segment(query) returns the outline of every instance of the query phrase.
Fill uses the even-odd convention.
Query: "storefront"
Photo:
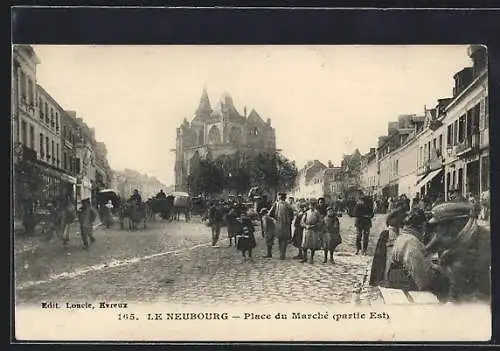
[[[73,198],[74,194],[76,179],[69,175],[62,172],[57,168],[53,166],[37,160],[35,151],[25,147],[19,154],[18,162],[14,166],[15,173],[14,182],[14,203],[15,213],[22,213],[22,207],[33,207],[35,211],[45,208],[49,203],[54,201],[61,196],[69,196]]]
[[[430,201],[435,201],[438,197],[442,196],[444,197],[445,190],[444,173],[444,168],[433,169],[419,180],[416,186],[418,191],[421,196],[427,196],[432,200]]]

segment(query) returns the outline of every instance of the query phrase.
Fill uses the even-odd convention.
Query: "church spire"
[[[201,96],[199,105],[195,113],[195,118],[201,119],[205,119],[209,117],[212,112],[212,110],[207,92],[206,86],[204,86],[203,89],[202,96]]]

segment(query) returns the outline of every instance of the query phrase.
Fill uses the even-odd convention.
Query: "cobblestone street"
[[[346,215],[340,219],[343,242],[337,249],[334,265],[322,263],[323,253],[317,252],[314,265],[301,263],[290,258],[296,254],[296,249],[289,245],[286,261],[280,261],[277,257],[263,259],[265,247],[260,231],[256,232],[257,244],[253,262],[243,261],[240,252],[233,247],[228,247],[226,231],[222,230],[220,248],[210,247],[210,230],[196,218],[191,223],[158,221],[149,223],[147,228],[134,232],[99,228],[95,231],[96,241],[88,251],[82,250],[78,237],[73,236],[67,249],[58,243],[41,245],[34,250],[22,252],[16,255],[17,303],[33,303],[38,304],[42,301],[88,301],[97,300],[192,303],[237,303],[276,302],[345,303],[350,301],[355,284],[363,279],[368,264],[371,259],[378,235],[384,224],[384,216],[375,217],[367,256],[356,256],[354,220]]]

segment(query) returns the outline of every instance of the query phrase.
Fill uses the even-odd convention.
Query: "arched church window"
[[[221,142],[221,135],[219,130],[216,126],[212,126],[208,134],[208,144],[212,145],[215,144],[220,144]]]

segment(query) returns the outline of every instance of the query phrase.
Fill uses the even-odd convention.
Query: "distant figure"
[[[130,200],[135,202],[137,204],[141,203],[142,201],[141,195],[137,189],[136,188],[130,198]]]
[[[88,239],[90,239],[91,243],[95,242],[95,239],[93,235],[93,226],[94,222],[97,217],[97,213],[95,209],[91,205],[90,200],[91,199],[87,198],[82,200],[82,206],[79,211],[80,230],[83,243],[83,248],[87,249],[89,244]]]
[[[301,222],[304,215],[307,209],[307,206],[304,201],[303,203],[300,203],[299,210],[295,217],[293,221],[294,233],[293,231],[292,243],[298,250],[298,255],[294,256],[293,259],[304,259],[302,245],[304,228],[302,226]]]
[[[167,196],[166,195],[163,190],[164,189],[160,189],[159,193],[157,193],[156,198],[157,199],[166,199]]]
[[[223,221],[223,214],[222,209],[219,203],[213,203],[208,212],[208,216],[209,226],[211,227],[212,235],[212,247],[217,248],[217,244],[220,236],[220,231]]]
[[[252,259],[252,251],[256,246],[256,242],[254,234],[254,229],[253,225],[251,221],[244,212],[241,217],[241,230],[238,234],[239,236],[237,244],[237,248],[241,251],[244,259],[247,260],[247,253],[249,259]]]
[[[325,202],[325,200],[323,197],[319,197],[321,198],[318,198],[318,211],[323,217],[327,215],[327,207],[328,207]]]
[[[291,225],[293,218],[293,211],[289,204],[285,201],[286,199],[286,193],[278,193],[279,200],[274,204],[270,210],[269,215],[276,220],[276,236],[278,239],[280,254],[280,260],[284,260],[286,255],[286,250],[288,242],[291,238]]]
[[[372,218],[374,217],[373,208],[368,198],[358,200],[353,210],[353,214],[356,219],[355,226],[357,230],[356,245],[356,254],[359,254],[362,248],[362,254],[365,255],[367,254],[367,249],[369,241],[370,230],[372,225]]]
[[[322,234],[323,218],[317,209],[317,199],[310,199],[310,207],[308,211],[306,211],[302,218],[301,224],[304,229],[302,245],[303,253],[304,257],[302,262],[307,262],[307,254],[310,250],[310,263],[313,264],[315,251],[322,249]]]
[[[324,263],[327,263],[328,255],[330,253],[330,263],[334,264],[333,254],[337,246],[341,244],[342,240],[340,233],[340,223],[338,218],[335,212],[333,207],[327,207],[327,214],[323,220],[324,236],[323,240],[324,258]]]

